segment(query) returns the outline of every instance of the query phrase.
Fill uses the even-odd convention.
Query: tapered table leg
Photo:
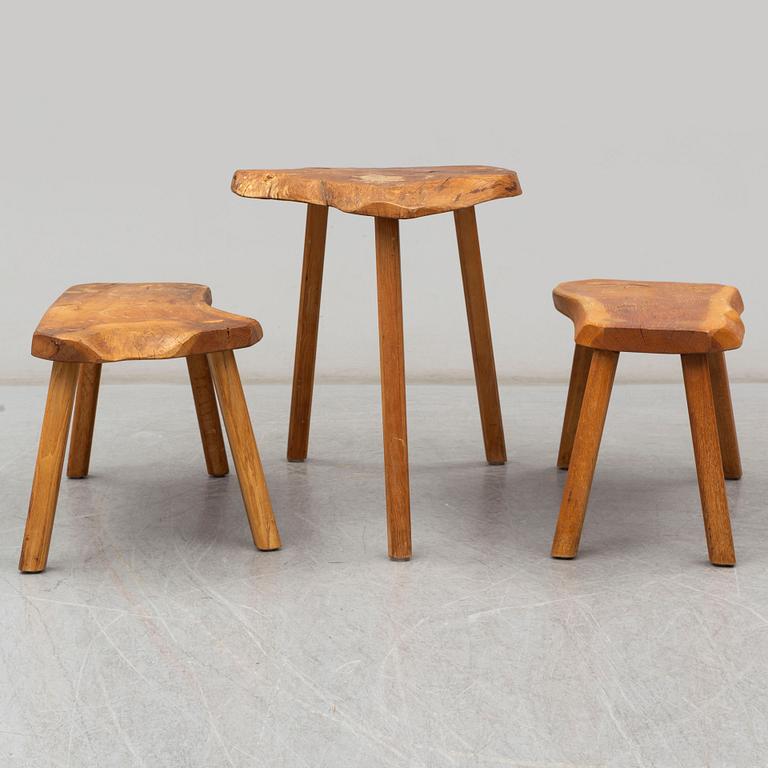
[[[327,206],[309,204],[307,210],[303,264],[297,330],[287,455],[288,461],[303,461],[307,458],[318,331],[328,212]]]
[[[386,498],[387,508],[388,552],[392,560],[409,560],[412,552],[411,533],[404,355],[399,235],[399,220],[376,217],[375,222],[379,331]]]
[[[506,450],[493,349],[475,212],[474,206],[454,211],[454,215],[474,368],[477,392],[486,457],[489,464],[502,464],[506,462]]]

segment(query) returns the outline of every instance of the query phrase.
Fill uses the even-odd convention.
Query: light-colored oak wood
[[[33,337],[32,355],[45,359],[70,362],[99,363],[124,360],[172,358],[251,346],[262,337],[261,327],[256,320],[212,308],[210,289],[203,285],[179,283],[94,283],[73,286],[58,298],[43,317]]]
[[[471,207],[482,202],[522,194],[516,173],[507,169],[484,166],[437,166],[406,168],[311,168],[264,170],[237,170],[232,181],[232,191],[243,197],[295,201],[333,207],[345,212],[387,218],[412,218]]]
[[[568,559],[575,557],[577,553],[609,402],[619,356],[618,352],[595,350],[592,357],[562,501],[551,553],[553,557]]]
[[[46,567],[64,459],[79,371],[79,365],[71,363],[53,362],[36,463],[19,565],[21,572],[41,572]]]
[[[740,479],[742,475],[742,467],[734,416],[727,368],[724,353],[718,352],[708,354],[708,359],[711,383],[713,393],[724,474],[726,479],[735,480]]]
[[[208,362],[206,355],[191,355],[186,358],[191,386],[203,448],[207,471],[210,476],[221,477],[227,475],[229,470],[214,388]]]
[[[723,471],[723,466],[707,354],[686,354],[681,356],[685,386],[705,529],[710,560],[713,564],[729,566],[736,564]]]
[[[399,222],[395,219],[375,218],[375,227],[382,408],[388,540],[388,553],[392,560],[409,560],[412,554],[405,377],[399,234]]]
[[[80,367],[75,405],[71,428],[70,447],[67,468],[67,477],[72,478],[83,478],[88,475],[101,375],[101,363],[82,363]]]
[[[569,466],[575,437],[577,429],[592,357],[592,349],[579,345],[575,345],[568,392],[564,417],[557,463],[558,468],[566,470]]]
[[[33,343],[33,354],[54,360],[19,568],[31,572],[45,569],[74,399],[77,390],[77,404],[68,471],[73,478],[87,475],[102,363],[125,359],[151,359],[186,356],[208,471],[215,476],[227,474],[228,468],[216,403],[216,391],[220,400],[254,541],[260,549],[276,549],[281,545],[232,349],[253,344],[262,336],[259,324],[254,320],[212,309],[209,289],[197,284],[92,284],[76,286],[64,293],[47,312],[37,329]],[[214,392],[210,366],[217,384]]]
[[[287,453],[288,461],[303,461],[307,458],[316,355],[328,211],[326,206],[308,204],[307,209],[301,287],[298,318]]]
[[[308,204],[304,259],[287,456],[290,461],[303,461],[307,455],[324,251],[326,222],[315,208],[334,207],[344,212],[376,217],[377,270],[389,553],[393,559],[410,559],[411,545],[399,237],[397,220],[453,211],[455,218],[486,454],[489,463],[504,463],[506,455],[474,208],[480,202],[519,195],[522,191],[516,174],[508,169],[486,166],[438,166],[409,168],[311,168],[235,171],[231,190],[242,197],[295,201]]]
[[[260,550],[277,550],[282,545],[274,517],[269,494],[253,432],[246,402],[234,355],[231,350],[208,353],[208,359],[223,417],[254,542]]]
[[[555,307],[574,321],[576,343],[587,347],[617,351],[685,354],[690,353],[708,353],[737,348],[743,343],[744,327],[739,315],[743,310],[743,302],[737,289],[731,286],[712,284],[607,280],[585,280],[562,283],[553,290]]]
[[[485,289],[475,210],[471,207],[453,212],[457,237],[476,384],[486,456],[489,465],[506,463],[506,451],[490,325]]]

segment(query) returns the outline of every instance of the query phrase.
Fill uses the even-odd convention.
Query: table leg
[[[307,456],[319,319],[328,211],[326,206],[308,204],[307,213],[296,344],[287,454],[288,461],[304,461]]]
[[[411,533],[405,378],[399,234],[399,220],[376,217],[375,224],[382,407],[389,558],[396,560],[408,560],[411,556]]]
[[[486,457],[489,464],[504,464],[507,459],[494,357],[475,212],[474,207],[454,211],[454,215],[474,368]]]

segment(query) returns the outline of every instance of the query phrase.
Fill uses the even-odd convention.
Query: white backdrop
[[[764,39],[768,17],[761,2],[614,2],[402,3],[251,3],[19,2],[5,8],[0,33],[0,76],[2,83],[0,198],[0,381],[43,380],[49,366],[28,356],[31,333],[41,313],[62,289],[76,282],[162,280],[206,282],[218,307],[258,317],[265,329],[264,341],[239,356],[242,372],[253,380],[288,380],[292,361],[305,210],[298,204],[236,199],[229,191],[230,174],[237,167],[488,163],[518,170],[524,195],[479,206],[478,214],[499,374],[505,379],[564,379],[570,362],[571,326],[551,307],[550,290],[558,280],[591,277],[731,282],[741,288],[747,305],[745,346],[729,359],[734,377],[768,379],[766,284],[768,112],[765,95],[768,52]],[[402,223],[402,249],[408,374],[411,379],[468,379],[472,372],[452,218],[437,216]],[[374,379],[378,369],[372,219],[330,212],[318,366],[320,379]],[[662,357],[628,360],[619,369],[625,378],[678,378],[679,362]],[[182,377],[183,364],[117,366],[117,376]]]

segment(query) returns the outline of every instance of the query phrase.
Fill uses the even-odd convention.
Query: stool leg
[[[562,501],[551,553],[552,557],[568,559],[575,557],[577,553],[594,472],[617,365],[620,353],[594,349],[592,357]]]
[[[260,550],[278,550],[282,544],[273,514],[268,489],[264,475],[234,355],[231,350],[208,353],[208,359],[224,421],[254,542]]]
[[[717,422],[720,446],[723,462],[724,478],[733,480],[740,479],[742,472],[740,454],[735,423],[727,368],[724,352],[707,354]]]
[[[409,476],[407,437],[405,375],[399,237],[399,220],[376,217],[375,222],[379,331],[385,476],[389,557],[394,560],[409,560],[412,552],[411,539]]]
[[[35,469],[24,536],[18,569],[23,572],[41,572],[46,566],[57,501],[79,370],[78,363],[53,362]]]
[[[702,508],[710,562],[717,565],[735,565],[735,558],[724,479],[722,459],[707,354],[685,354],[681,357]]]
[[[227,475],[229,470],[214,388],[211,376],[209,364],[205,354],[197,354],[186,357],[190,380],[208,474],[215,477],[221,477]]]
[[[287,453],[288,461],[304,461],[307,456],[316,354],[328,212],[328,207],[309,203],[307,210],[304,251],[297,331]]]
[[[506,460],[506,451],[492,342],[475,211],[474,207],[454,211],[454,215],[473,361],[486,457],[489,464],[504,464]]]
[[[593,349],[580,345],[575,345],[570,379],[557,462],[557,467],[561,469],[568,469],[570,461],[590,367]]]
[[[92,441],[99,393],[101,370],[101,363],[84,363],[80,365],[70,442],[70,447],[67,468],[67,478],[83,478],[88,475]]]

